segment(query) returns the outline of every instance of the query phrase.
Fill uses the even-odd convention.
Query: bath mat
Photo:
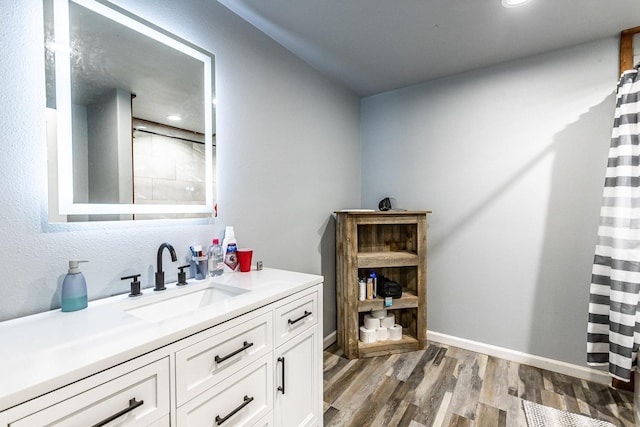
[[[528,427],[616,427],[609,422],[597,420],[583,415],[575,414],[535,403],[527,400],[522,401],[526,417]]]

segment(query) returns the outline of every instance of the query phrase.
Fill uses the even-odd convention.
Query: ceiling
[[[519,8],[503,8],[499,0],[217,0],[222,4],[284,46],[316,69],[350,88],[360,96],[367,96],[437,78],[616,35],[624,29],[640,26],[640,0],[532,0]]]

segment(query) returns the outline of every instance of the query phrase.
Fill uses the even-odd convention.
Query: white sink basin
[[[155,322],[159,322],[163,320],[195,311],[201,308],[214,304],[218,304],[224,301],[235,297],[248,291],[243,289],[233,288],[209,286],[198,289],[177,289],[172,292],[165,295],[152,296],[149,300],[142,299],[132,304],[128,304],[124,309],[127,313],[144,320]]]

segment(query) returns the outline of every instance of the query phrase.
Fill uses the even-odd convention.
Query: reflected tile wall
[[[133,144],[134,160],[134,195],[135,203],[176,203],[205,202],[205,175],[204,148],[203,144],[191,142],[165,136],[136,131]]]

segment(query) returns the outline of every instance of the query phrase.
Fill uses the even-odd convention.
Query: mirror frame
[[[55,58],[56,109],[57,113],[58,213],[62,215],[144,214],[208,214],[215,217],[213,194],[213,108],[212,102],[213,95],[213,54],[201,49],[162,29],[105,1],[87,0],[54,0]],[[137,204],[73,203],[73,171],[70,50],[69,7],[70,2],[80,5],[142,34],[203,62],[204,66],[205,156],[205,204]]]

